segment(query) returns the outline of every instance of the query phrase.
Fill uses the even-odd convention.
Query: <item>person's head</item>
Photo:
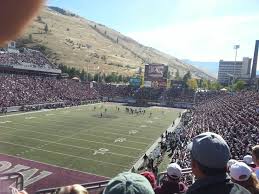
[[[87,189],[82,186],[78,184],[75,184],[73,185],[62,187],[58,193],[59,194],[88,194],[88,193]]]
[[[167,170],[167,176],[169,179],[170,180],[175,181],[179,181],[180,177],[181,179],[182,174],[182,170],[180,166],[176,163],[172,163],[168,165]]]
[[[200,178],[210,176],[214,176],[226,174],[227,168],[227,162],[229,161],[230,157],[230,150],[227,144],[223,138],[219,135],[211,132],[206,132],[194,137],[193,142],[188,145],[188,147],[189,151],[190,149],[192,162],[191,163],[193,174],[198,178]]]
[[[252,150],[252,156],[253,162],[257,165],[255,166],[259,166],[259,145],[257,145],[253,147]]]
[[[145,177],[150,183],[152,187],[152,188],[156,188],[156,178],[154,174],[155,173],[153,173],[149,171],[145,171],[140,174]]]
[[[237,162],[238,162],[238,161],[234,159],[230,159],[227,163],[227,170],[228,174],[230,171],[229,171],[231,166]]]
[[[0,6],[0,45],[4,44],[7,41],[14,39],[19,35],[32,19],[38,12],[40,8],[44,1],[45,0],[2,0]]]
[[[126,193],[135,194],[154,194],[154,191],[151,185],[147,179],[143,176],[139,174],[129,172],[125,172],[119,174],[115,177],[109,181],[108,185],[106,187],[103,192],[103,194],[128,194]]]
[[[251,155],[246,155],[245,157],[244,155],[243,162],[246,163],[248,166],[253,167],[254,167],[254,163]]]
[[[259,184],[255,174],[254,174],[249,166],[243,162],[237,162],[230,167],[230,173],[231,179],[233,182],[238,184],[242,186],[248,190],[253,194],[255,191],[259,192]]]

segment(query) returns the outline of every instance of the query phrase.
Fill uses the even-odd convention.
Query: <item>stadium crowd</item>
[[[76,104],[82,101],[98,99],[99,95],[97,91],[90,87],[90,83],[79,83],[72,80],[65,79],[59,80],[54,78],[46,77],[35,76],[17,75],[0,75],[0,107],[4,107],[17,106],[37,104],[49,103],[60,102],[64,101],[68,103],[72,103]]]
[[[9,52],[1,52],[0,55],[0,64],[5,65],[20,65],[33,67],[49,69],[55,69],[57,68],[56,65],[52,64],[41,52],[35,50],[27,49],[23,48],[22,52],[15,53]]]

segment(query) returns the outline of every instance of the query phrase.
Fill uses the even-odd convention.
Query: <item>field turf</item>
[[[12,115],[4,117],[0,117],[0,153],[7,154],[33,160],[68,168],[110,177],[124,170],[129,170],[132,166],[145,152],[154,142],[170,125],[177,117],[180,110],[175,109],[153,108],[146,108],[146,115],[132,115],[125,112],[125,107],[118,104],[104,103],[98,104],[46,111]],[[103,112],[103,118],[100,118],[100,112]],[[106,108],[108,113],[104,113]],[[119,111],[115,108],[120,107]],[[153,112],[150,118],[150,112]]]

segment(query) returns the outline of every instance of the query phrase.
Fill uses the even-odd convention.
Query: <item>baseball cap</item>
[[[148,171],[145,171],[140,174],[145,177],[150,183],[153,188],[157,187],[156,186],[156,180],[155,176],[152,172]]]
[[[230,175],[234,180],[239,181],[247,181],[251,175],[252,174],[252,170],[251,169],[248,165],[243,162],[238,162],[234,164],[230,167]]]
[[[253,160],[251,155],[246,155],[246,157],[245,155],[243,159],[244,163],[246,163],[248,165],[254,164]]]
[[[104,188],[103,194],[129,194],[127,193],[134,194],[154,194],[154,191],[151,185],[147,179],[143,176],[135,173],[128,172],[124,172],[117,175],[117,176],[110,180],[108,184],[105,189]]]
[[[220,135],[210,132],[205,132],[193,138],[193,141],[188,145],[188,149],[191,151],[191,155],[193,159],[197,161],[201,164],[209,168],[222,168],[226,167],[228,160],[229,162],[230,156],[230,151],[229,147],[226,142]]]
[[[181,177],[182,175],[182,170],[180,166],[176,163],[172,163],[168,165],[167,170],[167,174],[170,178],[177,179]]]
[[[234,159],[230,159],[227,163],[227,169],[228,169],[234,164],[237,162],[238,162],[238,161]]]

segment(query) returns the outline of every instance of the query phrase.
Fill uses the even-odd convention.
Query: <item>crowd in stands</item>
[[[52,64],[41,52],[29,49],[23,49],[23,51],[21,52],[16,53],[8,52],[1,52],[0,57],[0,65],[20,65],[32,67],[50,69],[55,69],[57,68],[56,65]]]
[[[61,79],[61,80],[49,77],[32,76],[20,75],[0,75],[0,107],[20,106],[27,105],[48,103],[63,102],[68,103],[79,104],[83,101],[99,99],[99,94],[95,89],[91,88],[89,83],[82,83],[67,79]]]
[[[134,88],[131,87],[127,85],[122,85],[104,84],[97,84],[96,82],[95,86],[96,90],[100,93],[101,96],[108,97],[128,97],[132,96],[134,92]]]

